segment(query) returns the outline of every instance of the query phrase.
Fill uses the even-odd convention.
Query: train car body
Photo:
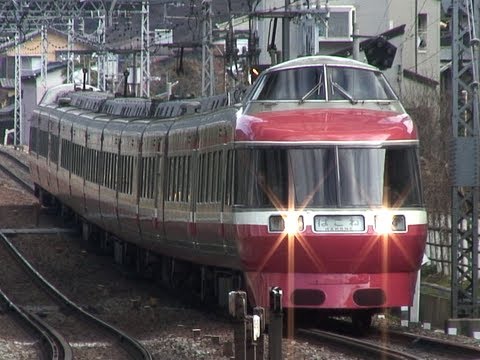
[[[32,176],[38,188],[65,203],[81,216],[119,238],[155,253],[206,267],[232,270],[242,274],[252,302],[259,306],[268,306],[270,288],[282,287],[284,308],[313,308],[343,312],[366,311],[372,313],[381,309],[411,304],[426,240],[427,224],[421,189],[417,129],[379,70],[363,63],[334,57],[314,56],[289,61],[272,67],[261,74],[241,103],[225,106],[226,97],[217,97],[199,101],[155,103],[145,100],[110,99],[105,94],[74,92],[67,94],[71,101],[62,105],[52,100],[55,88],[35,113],[31,132]]]

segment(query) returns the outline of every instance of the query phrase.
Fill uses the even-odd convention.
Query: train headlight
[[[404,215],[396,215],[386,212],[379,215],[375,215],[375,229],[377,233],[386,234],[394,232],[399,232],[406,231],[406,221]]]
[[[294,234],[300,231],[304,231],[304,219],[302,215],[299,216],[295,214],[287,214],[286,216],[278,215],[274,215],[270,216],[269,221],[269,232],[286,232],[290,234]]]

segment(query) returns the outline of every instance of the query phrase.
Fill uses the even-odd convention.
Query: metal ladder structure
[[[452,27],[452,147],[451,163],[452,171],[452,236],[451,311],[452,318],[479,318],[480,312],[478,275],[479,237],[480,143],[479,110],[479,45],[480,5],[478,1],[472,0],[453,0]]]
[[[150,76],[150,65],[149,0],[112,0],[108,1],[98,0],[81,1],[75,0],[8,0],[0,3],[0,17],[4,20],[0,25],[0,34],[13,38],[15,47],[15,76],[14,145],[20,145],[23,139],[23,127],[22,86],[21,81],[22,75],[20,46],[25,40],[25,34],[34,31],[41,31],[42,37],[41,85],[46,89],[47,61],[44,53],[47,49],[47,38],[46,31],[49,26],[61,26],[66,27],[68,34],[68,79],[72,80],[73,70],[73,43],[76,37],[73,19],[92,18],[99,18],[99,34],[101,34],[97,40],[100,51],[99,72],[99,80],[100,88],[104,88],[106,71],[105,20],[107,13],[110,18],[115,14],[115,10],[137,12],[141,13],[142,20],[141,33],[142,44],[141,55],[141,96],[149,96]]]

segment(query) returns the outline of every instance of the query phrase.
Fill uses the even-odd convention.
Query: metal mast
[[[142,19],[141,40],[141,64],[140,95],[142,97],[150,97],[150,54],[149,50],[150,46],[149,21],[149,0],[142,0],[142,8],[141,15]]]
[[[478,31],[480,11],[479,2],[471,0],[453,0],[452,51],[452,163],[453,170],[452,185],[452,235],[451,314],[453,318],[464,317],[478,317],[480,313],[478,274],[479,197],[480,181],[480,160],[479,95],[478,91],[479,81],[478,53],[479,47]]]
[[[14,146],[18,146],[21,142],[22,136],[22,127],[21,125],[23,116],[22,115],[22,83],[21,79],[22,75],[21,65],[22,63],[20,49],[21,37],[21,33],[18,29],[15,35],[15,94],[14,117],[14,127],[15,131],[14,138]]]
[[[97,42],[100,48],[99,52],[97,54],[97,65],[98,71],[97,84],[98,88],[102,91],[106,91],[106,72],[107,54],[105,45],[106,35],[106,26],[105,22],[106,18],[106,11],[102,10],[98,19],[97,36]]]
[[[48,55],[48,32],[47,25],[43,24],[41,28],[41,46],[42,50],[41,55],[41,79],[42,95],[46,92],[47,88],[47,83]]]
[[[74,23],[74,19],[72,18],[68,20],[68,27],[67,60],[67,83],[73,83],[74,67],[74,53],[73,51],[75,35]]]
[[[214,89],[215,85],[214,76],[214,67],[212,45],[213,35],[211,11],[211,0],[203,0],[202,3],[203,7],[202,38],[202,96],[210,96],[214,95]]]

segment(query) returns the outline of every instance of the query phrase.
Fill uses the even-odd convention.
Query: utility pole
[[[290,59],[290,19],[288,16],[284,16],[282,20],[282,49],[283,61],[286,61]],[[290,0],[285,0],[285,12],[289,11]]]

